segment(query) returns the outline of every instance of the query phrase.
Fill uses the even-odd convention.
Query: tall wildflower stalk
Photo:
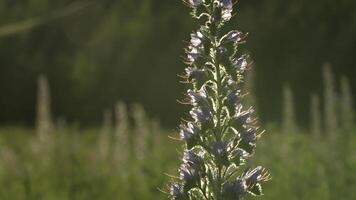
[[[142,105],[136,103],[132,105],[132,109],[133,119],[135,125],[134,129],[135,133],[134,144],[135,155],[138,160],[140,161],[144,160],[145,156],[145,153],[147,153],[147,141],[149,137],[148,126],[147,122],[148,122],[147,116],[145,111]]]
[[[311,132],[316,138],[320,138],[321,134],[322,125],[321,125],[320,100],[319,96],[317,94],[313,93],[311,96],[310,109],[311,130]]]
[[[114,155],[114,159],[117,164],[121,167],[126,167],[129,156],[129,132],[129,122],[126,103],[122,102],[118,102],[115,109],[115,136]]]
[[[98,151],[100,159],[104,160],[108,158],[110,149],[110,145],[112,128],[112,114],[110,110],[105,110],[103,113],[103,119],[102,126],[100,132],[100,134],[98,140]]]
[[[348,133],[352,132],[354,121],[354,117],[353,100],[352,93],[349,82],[348,78],[344,76],[341,79],[341,124],[343,131],[345,131]]]
[[[256,119],[252,116],[254,111],[251,107],[247,108],[241,104],[244,95],[241,91],[245,72],[249,66],[248,55],[238,55],[237,47],[245,42],[246,34],[236,30],[231,31],[225,34],[222,30],[226,22],[231,19],[234,3],[230,0],[183,0],[184,3],[193,9],[192,16],[203,23],[198,30],[192,33],[190,42],[186,50],[186,62],[188,66],[182,76],[184,80],[190,87],[186,94],[186,98],[184,102],[192,106],[189,119],[183,121],[180,127],[180,138],[185,142],[183,162],[179,169],[179,179],[170,185],[170,199],[177,200],[204,199],[209,200],[232,200],[241,199],[248,193],[254,195],[262,195],[261,183],[269,179],[269,174],[264,168],[260,167],[252,169],[244,166],[248,158],[252,156],[258,139],[263,135],[258,129]]]
[[[327,62],[323,67],[324,87],[324,109],[325,121],[324,119],[325,126],[325,130],[329,136],[332,140],[335,139],[336,133],[338,129],[337,110],[336,103],[337,99],[335,82],[330,63],[329,65]]]
[[[283,133],[287,133],[289,132],[296,133],[297,131],[296,119],[295,114],[295,109],[294,98],[292,90],[289,85],[284,85],[283,90],[283,112],[282,129]]]
[[[45,142],[48,138],[50,133],[51,133],[53,125],[52,123],[51,110],[51,105],[50,90],[48,81],[46,76],[41,74],[38,78],[37,85],[37,106],[36,127],[36,131],[40,141]]]

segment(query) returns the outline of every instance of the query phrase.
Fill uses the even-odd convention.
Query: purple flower
[[[194,123],[190,122],[188,122],[187,125],[181,125],[180,128],[180,138],[185,141],[187,142],[187,147],[190,148],[197,144],[199,138],[198,135],[200,131],[200,130]]]
[[[244,179],[238,178],[238,179],[232,182],[225,182],[222,187],[222,194],[224,198],[224,199],[229,200],[241,199],[247,191],[247,187],[246,183]]]
[[[264,169],[260,166],[258,166],[258,167],[249,172],[245,174],[245,177],[247,181],[253,184],[255,184],[260,181],[261,181],[262,173],[262,169]]]
[[[203,89],[200,90],[196,92],[192,90],[189,89],[187,92],[187,94],[190,98],[191,103],[194,105],[196,105],[206,100],[207,99],[207,95],[205,90]]]
[[[236,194],[237,197],[240,198],[246,193],[247,187],[246,182],[244,179],[240,178],[239,178],[235,181],[234,186],[234,187]]]
[[[235,91],[231,91],[227,96],[227,103],[230,105],[234,105],[238,102],[239,98],[240,90],[233,90]]]
[[[222,84],[225,89],[230,90],[235,90],[237,88],[238,84],[238,83],[231,78],[231,76],[227,76],[226,79],[225,77]]]
[[[190,166],[195,166],[200,165],[202,161],[201,157],[200,157],[192,151],[190,150],[186,150],[188,151],[185,151],[183,158],[183,162],[192,165]]]
[[[176,183],[172,183],[171,187],[170,188],[170,195],[173,200],[183,200],[187,199],[186,196],[186,194],[184,194],[183,189],[183,188],[180,184]]]
[[[185,75],[189,82],[190,81],[195,81],[196,83],[200,83],[202,84],[206,78],[207,74],[205,69],[198,69],[191,67],[187,67],[185,70]]]
[[[188,164],[187,163],[183,163],[180,167],[179,169],[180,179],[185,182],[184,188],[185,186],[185,190],[189,190],[197,185],[197,181],[198,182],[200,177],[199,176],[198,172]]]
[[[246,55],[241,56],[240,58],[236,58],[232,60],[232,66],[235,70],[243,72],[247,69],[248,63],[247,58],[249,57]]]
[[[186,150],[183,157],[183,162],[189,165],[198,172],[202,174],[206,173],[205,172],[205,167],[204,163],[203,158],[195,153],[191,150]]]
[[[193,108],[190,112],[190,113],[195,122],[199,122],[205,124],[203,123],[211,122],[213,117],[212,109],[207,105],[204,105],[199,107]]]
[[[217,141],[212,144],[212,153],[215,157],[216,161],[224,165],[228,165],[228,150],[227,152],[228,144],[225,142],[221,141]]]
[[[222,39],[222,43],[224,44],[229,42],[238,43],[242,42],[245,36],[243,33],[236,30],[232,30],[234,31],[231,31],[225,35]]]
[[[220,141],[213,143],[212,148],[212,150],[213,154],[220,157],[226,154],[227,154],[227,143]]]
[[[242,131],[240,136],[242,141],[248,144],[254,144],[258,138],[257,131],[257,129],[255,128],[249,128],[248,130]]]
[[[190,41],[192,46],[196,47],[201,46],[202,46],[204,39],[204,35],[199,31],[195,32],[197,33],[192,33],[191,35],[191,39]]]
[[[220,5],[222,9],[222,19],[225,21],[229,21],[232,16],[233,7],[232,0],[220,0]]]
[[[239,148],[237,149],[232,152],[232,156],[231,160],[238,166],[239,166],[244,163],[246,159],[249,155],[247,152]]]
[[[187,63],[191,65],[192,64],[196,62],[202,55],[202,50],[197,48],[199,47],[189,46],[187,50]]]
[[[225,182],[222,186],[222,194],[224,198],[224,199],[231,200],[229,199],[234,199],[235,197],[234,183],[230,182]]]
[[[253,109],[249,109],[246,111],[240,112],[236,114],[233,118],[233,121],[235,125],[240,126],[245,125],[249,123],[253,122],[252,117],[252,115],[254,111]]]

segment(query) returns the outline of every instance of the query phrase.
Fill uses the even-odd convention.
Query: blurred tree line
[[[112,107],[119,99],[128,103],[141,102],[151,116],[159,117],[166,126],[175,126],[185,108],[177,104],[176,99],[181,99],[184,85],[176,83],[180,80],[176,75],[183,71],[182,59],[184,44],[184,40],[188,40],[190,31],[196,27],[189,18],[187,9],[177,0],[164,1],[160,0],[93,0],[89,1],[79,0],[30,0],[26,1],[2,0],[0,4],[0,123],[10,123],[19,122],[32,124],[35,116],[36,88],[36,79],[41,74],[47,74],[50,84],[54,116],[64,116],[70,120],[77,120],[90,124],[99,122],[104,109]],[[281,115],[282,85],[287,82],[293,89],[300,123],[308,121],[303,117],[308,115],[309,96],[311,92],[322,93],[322,65],[326,62],[331,64],[337,77],[342,74],[349,76],[354,90],[356,85],[356,58],[353,54],[356,50],[356,2],[352,0],[317,0],[313,1],[301,0],[283,0],[255,1],[240,0],[239,5],[239,15],[230,22],[230,28],[234,27],[250,33],[248,42],[241,51],[249,52],[254,60],[256,69],[255,90],[260,115],[263,121],[279,120]]]

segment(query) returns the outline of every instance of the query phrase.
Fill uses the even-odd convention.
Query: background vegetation
[[[167,199],[157,188],[164,188],[169,179],[164,173],[177,175],[181,145],[166,136],[177,137],[176,129],[185,107],[178,104],[175,99],[181,99],[184,88],[176,75],[183,71],[182,59],[184,43],[195,26],[188,15],[188,10],[178,1],[141,0],[133,1],[126,0],[76,1],[30,0],[24,1],[2,0],[0,7],[0,199],[46,199]],[[274,179],[266,185],[264,199],[329,199],[356,199],[352,189],[356,187],[356,131],[353,105],[356,88],[356,59],[353,54],[356,50],[356,2],[351,0],[341,0],[337,2],[329,0],[302,1],[292,0],[246,1],[240,0],[238,16],[228,26],[250,32],[249,41],[242,51],[248,51],[255,61],[255,69],[248,78],[247,88],[252,91],[247,103],[255,105],[267,131],[258,147],[255,158],[250,164],[259,163],[271,170]]]
[[[183,71],[182,59],[178,56],[183,55],[184,40],[189,40],[189,34],[195,25],[188,15],[189,10],[178,1],[140,0],[135,1],[121,0],[82,1],[66,0],[61,1],[45,0],[32,0],[24,1],[2,0],[0,4],[0,96],[0,121],[4,123],[18,123],[33,124],[35,112],[35,80],[39,74],[47,74],[52,88],[54,116],[64,116],[71,121],[76,120],[89,124],[98,123],[101,111],[113,105],[118,99],[128,103],[137,102],[143,104],[150,116],[159,117],[164,125],[171,127],[176,126],[184,107],[177,105],[175,100],[180,98],[184,87],[178,84],[179,78],[175,75]],[[238,15],[229,24],[229,30],[238,27],[243,31],[250,33],[248,42],[244,47],[255,61],[257,102],[263,121],[280,121],[281,113],[282,85],[287,82],[295,92],[296,105],[298,109],[297,117],[299,124],[306,125],[310,92],[322,94],[321,70],[324,63],[330,63],[338,78],[346,74],[355,87],[356,81],[350,78],[356,75],[355,57],[353,53],[356,49],[356,3],[352,0],[341,0],[337,2],[331,0],[301,1],[263,0],[245,1],[241,0],[238,4]]]

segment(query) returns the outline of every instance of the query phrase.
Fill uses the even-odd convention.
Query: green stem
[[[214,132],[215,140],[217,141],[221,141],[222,139],[222,127],[221,120],[222,122],[221,116],[223,103],[222,98],[222,78],[221,73],[220,62],[218,52],[219,43],[218,40],[218,27],[216,23],[216,22],[211,21],[210,24],[210,37],[213,43],[212,48],[213,55],[212,56],[212,62],[215,67],[215,72],[216,94],[216,103],[215,101],[216,107],[216,114],[217,122]],[[216,163],[217,171],[215,188],[214,189],[214,196],[216,200],[222,200],[221,188],[222,184],[222,165],[218,163]],[[214,1],[211,1],[210,7],[210,11],[212,15],[215,11],[216,7],[215,9]]]

